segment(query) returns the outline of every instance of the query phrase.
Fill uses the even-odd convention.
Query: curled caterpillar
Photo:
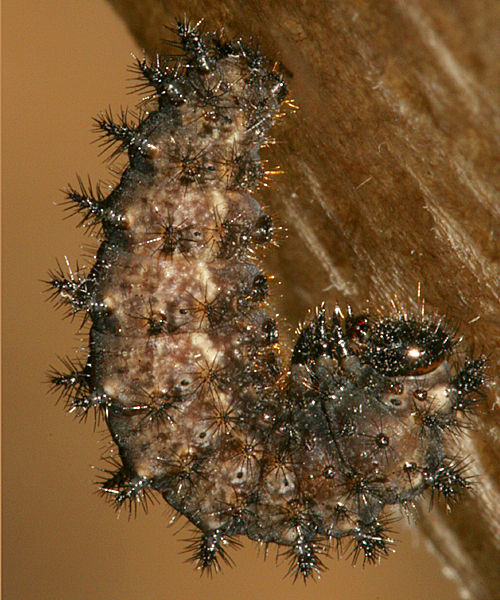
[[[83,364],[67,361],[64,372],[52,371],[50,382],[64,396],[69,410],[83,417],[93,408],[104,417],[117,450],[99,486],[116,506],[144,504],[155,491],[200,531],[187,549],[199,569],[218,570],[238,536],[281,546],[290,562],[290,572],[305,579],[320,572],[331,542],[349,541],[352,555],[372,563],[390,552],[390,507],[408,508],[427,488],[451,501],[469,486],[464,458],[447,455],[446,438],[458,436],[480,396],[485,379],[485,359],[460,356],[453,331],[437,317],[399,313],[390,316],[329,312],[323,305],[300,327],[288,368],[282,364],[277,323],[268,312],[268,278],[258,267],[254,255],[273,240],[274,223],[250,194],[267,176],[258,152],[269,141],[268,132],[286,99],[287,87],[276,66],[238,39],[229,41],[185,23],[177,23],[176,55],[136,61],[143,88],[152,90],[138,125],[131,125],[125,112],[117,123],[108,113],[95,121],[106,145],[117,144],[114,154],[128,152],[129,164],[116,188],[107,195],[81,186],[67,190],[69,207],[88,225],[101,227],[103,239],[90,272],[55,270],[48,283],[57,303],[67,305],[70,315],[82,312],[91,323],[88,360]]]

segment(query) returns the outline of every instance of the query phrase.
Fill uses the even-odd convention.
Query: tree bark
[[[223,26],[229,36],[253,37],[265,55],[275,57],[290,78],[290,92],[300,110],[284,119],[276,134],[278,141],[267,157],[284,171],[260,196],[287,231],[275,253],[266,260],[283,285],[275,290],[277,308],[290,325],[283,335],[285,341],[308,309],[323,301],[362,310],[368,301],[372,309],[389,308],[392,301],[409,310],[418,309],[417,287],[428,304],[452,321],[477,350],[489,354],[492,381],[498,370],[499,309],[500,153],[500,5],[497,0],[388,0],[384,2],[365,0],[282,2],[275,0],[229,0],[223,3],[207,0],[109,0],[148,54],[166,50],[161,40],[169,37],[162,25],[171,25],[175,16],[196,21],[203,18],[208,29]],[[500,454],[499,411],[492,392],[484,403],[478,425],[461,448],[473,461],[478,480],[464,501],[450,511],[444,506],[421,510],[420,525],[466,597],[487,600],[498,597],[500,556],[499,487]]]

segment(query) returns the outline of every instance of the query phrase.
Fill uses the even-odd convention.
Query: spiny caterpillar
[[[273,239],[273,222],[250,194],[267,175],[258,152],[269,140],[268,131],[286,98],[287,86],[275,66],[239,39],[228,41],[220,34],[203,33],[198,26],[177,22],[176,56],[158,56],[154,61],[136,60],[142,88],[152,90],[138,125],[130,125],[125,112],[117,123],[108,113],[96,120],[106,144],[118,143],[114,154],[127,151],[130,163],[110,195],[81,186],[67,190],[69,208],[81,217],[82,223],[101,227],[103,239],[90,272],[56,270],[47,282],[58,303],[66,305],[70,314],[82,312],[91,323],[88,360],[81,364],[66,360],[65,372],[52,371],[50,381],[66,400],[68,410],[84,418],[92,408],[104,417],[117,449],[98,486],[116,507],[142,505],[156,491],[200,531],[187,549],[198,568],[211,571],[230,561],[227,550],[241,536],[282,547],[292,573],[305,579],[320,572],[330,544],[348,541],[352,557],[373,563],[390,552],[390,507],[409,509],[426,488],[452,502],[469,486],[465,460],[447,453],[445,441],[459,435],[484,386],[485,358],[456,357],[457,340],[446,324],[436,317],[399,312],[391,316],[330,312],[322,305],[299,330],[288,369],[281,362],[277,323],[267,312],[268,278],[258,267],[254,256]]]

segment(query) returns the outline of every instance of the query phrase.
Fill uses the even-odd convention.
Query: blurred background
[[[331,558],[319,583],[304,584],[285,579],[286,565],[276,567],[273,547],[264,562],[262,549],[250,543],[232,554],[236,565],[211,579],[200,578],[181,552],[190,533],[181,520],[168,528],[169,514],[163,502],[152,507],[149,513],[128,521],[126,512],[119,518],[95,493],[95,470],[106,447],[107,436],[101,425],[94,429],[92,419],[82,425],[66,414],[44,382],[49,365],[58,365],[58,356],[72,356],[87,344],[83,334],[77,335],[78,321],[62,320],[62,312],[56,312],[42,293],[46,273],[67,255],[72,266],[98,242],[76,229],[77,219],[64,220],[62,188],[90,174],[93,181],[115,181],[99,154],[90,119],[109,106],[116,110],[133,102],[128,95],[130,54],[140,52],[121,21],[104,0],[39,2],[20,0],[3,6],[4,261],[4,386],[3,390],[4,476],[4,598],[9,600],[82,599],[130,600],[239,598],[358,600],[400,598],[411,600],[459,598],[454,586],[446,580],[436,559],[429,554],[416,528],[408,528],[402,518],[395,526],[399,542],[394,556],[375,567],[352,566],[350,560]]]

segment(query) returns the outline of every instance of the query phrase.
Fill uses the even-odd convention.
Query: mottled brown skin
[[[369,562],[387,554],[392,540],[387,536],[387,505],[407,506],[428,487],[452,500],[468,485],[458,459],[446,457],[442,436],[460,426],[460,416],[471,408],[483,382],[483,359],[450,367],[448,362],[456,343],[441,322],[424,316],[356,317],[337,314],[329,318],[321,307],[299,333],[288,371],[281,367],[276,324],[267,312],[268,283],[255,258],[258,248],[272,239],[272,221],[249,194],[265,175],[257,154],[286,94],[284,82],[267,61],[238,41],[226,42],[180,22],[178,32],[181,54],[173,61],[138,62],[137,68],[152,86],[158,109],[149,113],[135,129],[103,119],[97,124],[129,151],[130,164],[116,189],[96,207],[87,197],[70,194],[70,199],[100,215],[104,238],[89,278],[52,279],[51,287],[69,300],[73,311],[86,309],[91,319],[89,361],[81,372],[52,378],[68,397],[71,409],[102,408],[122,463],[100,486],[119,505],[143,500],[152,488],[203,532],[190,549],[199,568],[218,568],[217,553],[226,561],[225,546],[240,533],[254,540],[289,546],[290,569],[306,578],[323,568],[319,557],[329,540],[350,537],[355,559],[361,551]]]

